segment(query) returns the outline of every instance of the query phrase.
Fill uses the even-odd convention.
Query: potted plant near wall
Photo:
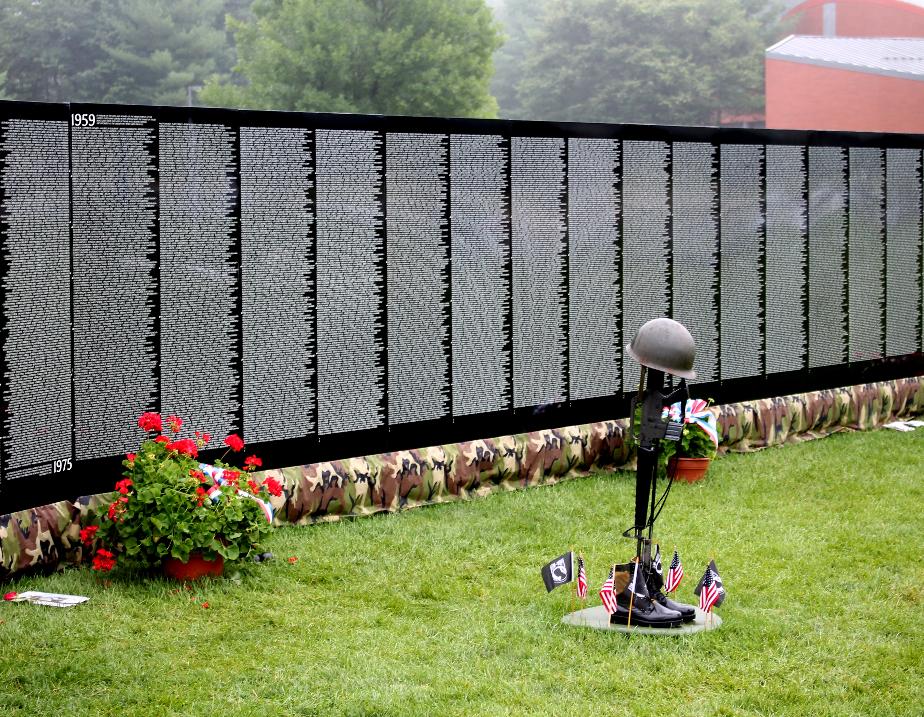
[[[687,401],[680,441],[662,441],[661,462],[668,476],[687,482],[693,482],[703,478],[711,461],[715,457],[718,446],[718,437],[715,417],[709,409],[710,402],[702,399],[692,399]],[[664,411],[664,420],[680,421],[681,404],[677,403]]]
[[[198,462],[198,452],[210,442],[210,435],[197,432],[189,438],[178,437],[183,421],[172,415],[164,421],[157,413],[143,413],[137,424],[150,434],[136,453],[129,453],[123,462],[124,476],[115,486],[114,501],[100,509],[80,534],[85,545],[94,549],[92,569],[106,571],[118,566],[145,569],[162,569],[168,576],[182,579],[221,574],[225,560],[244,560],[259,551],[261,541],[271,529],[272,511],[268,502],[271,495],[281,495],[281,485],[272,477],[258,483],[252,472],[262,464],[259,458],[251,455],[244,460],[242,469],[235,468],[219,459],[214,466]],[[225,438],[226,453],[240,453],[245,447],[240,437],[233,434]],[[165,423],[171,435],[164,434]]]

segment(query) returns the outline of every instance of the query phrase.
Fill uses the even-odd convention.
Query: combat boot
[[[696,614],[696,610],[694,606],[676,602],[667,597],[663,590],[664,583],[663,576],[656,572],[653,568],[646,571],[640,568],[640,572],[644,573],[646,586],[650,599],[668,609],[679,613],[684,623],[692,622],[695,618]]]
[[[679,627],[683,621],[680,613],[667,608],[650,598],[640,571],[639,579],[633,596],[631,583],[635,568],[635,563],[616,565],[617,573],[628,574],[628,579],[624,578],[625,588],[616,595],[617,609],[610,616],[610,624],[629,624],[641,627],[666,628],[672,628]],[[630,618],[630,604],[631,606],[631,621]]]

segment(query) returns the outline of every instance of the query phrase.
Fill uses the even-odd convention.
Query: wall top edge
[[[160,120],[193,122],[223,122],[237,125],[292,126],[343,129],[373,129],[384,131],[450,132],[463,134],[490,133],[511,136],[544,136],[633,140],[690,141],[736,144],[776,144],[902,147],[924,148],[924,134],[816,130],[756,129],[624,123],[577,122],[367,114],[348,114],[206,107],[184,107],[157,105],[108,104],[83,102],[53,103],[0,100],[0,117],[67,120],[72,112],[107,112],[133,115],[150,114]]]

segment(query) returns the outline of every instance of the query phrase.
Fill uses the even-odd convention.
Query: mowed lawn
[[[102,579],[87,569],[72,569],[47,577],[29,577],[3,586],[3,591],[33,589],[89,595],[89,603],[69,609],[0,603],[0,715],[590,715],[923,715],[924,696],[924,429],[904,434],[887,431],[852,434],[720,459],[700,485],[675,485],[657,527],[666,555],[677,544],[687,572],[678,594],[687,602],[708,559],[714,555],[728,591],[721,630],[684,637],[629,636],[563,626],[559,621],[570,605],[567,587],[546,595],[539,572],[541,564],[572,547],[585,553],[594,603],[610,563],[629,559],[634,545],[619,536],[632,519],[634,474],[601,474],[548,487],[357,521],[276,531],[269,543],[277,559],[186,590],[165,580]]]

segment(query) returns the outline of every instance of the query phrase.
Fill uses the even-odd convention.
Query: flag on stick
[[[723,582],[718,571],[714,560],[711,560],[707,568],[707,572],[711,571],[713,575],[713,580],[716,585],[718,593],[718,598],[715,603],[715,607],[721,606],[726,596],[726,591],[723,585]],[[704,585],[706,575],[704,574],[693,593],[698,596],[700,595]]]
[[[588,587],[587,582],[584,562],[582,556],[578,556],[577,592],[577,596],[582,600],[586,600]]]
[[[559,586],[567,583],[573,581],[573,552],[569,551],[543,566],[541,570],[543,581],[548,592]]]
[[[659,576],[663,577],[663,568],[659,544],[656,544],[656,552],[652,562],[652,566],[655,573]]]
[[[665,593],[672,593],[679,585],[684,575],[683,567],[677,550],[675,549],[666,580],[665,581]]]
[[[600,596],[604,606],[610,614],[616,612],[617,606],[616,595],[614,591],[614,583],[615,565],[612,566],[608,577],[599,591]]]
[[[711,612],[714,606],[716,605],[719,598],[719,591],[716,585],[715,576],[711,569],[707,567],[700,594],[699,606],[701,610],[707,613]]]

